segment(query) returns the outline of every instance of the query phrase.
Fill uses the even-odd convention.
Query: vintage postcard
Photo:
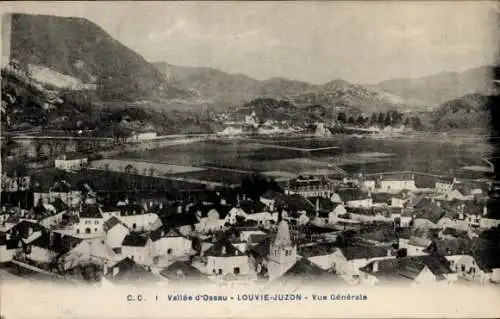
[[[98,318],[427,318],[500,317],[500,185],[496,173],[498,131],[498,88],[499,6],[495,1],[285,1],[27,2],[2,2],[1,115],[0,308],[1,319]]]

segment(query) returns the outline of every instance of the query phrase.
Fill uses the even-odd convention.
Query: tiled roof
[[[46,232],[39,237],[30,243],[34,246],[40,247],[55,252],[60,255],[65,254],[84,240],[68,235],[66,235],[55,232],[50,233]]]
[[[107,232],[112,228],[115,226],[120,224],[127,228],[128,228],[127,226],[116,217],[114,216],[113,216],[104,222],[103,227],[104,231]]]
[[[85,204],[87,205],[83,205],[81,210],[79,213],[79,217],[82,218],[101,218],[103,217],[100,210],[99,206],[96,204]]]
[[[296,194],[291,195],[283,195],[279,197],[276,201],[275,205],[283,208],[290,212],[307,211],[314,211],[315,209],[314,204],[309,201],[305,198]]]
[[[116,264],[112,268],[105,276],[105,278],[111,281],[116,282],[121,282],[125,283],[130,282],[147,282],[156,281],[157,279],[153,274],[144,267],[136,263],[131,259],[127,257]],[[113,269],[118,267],[118,273],[115,275],[113,275]]]
[[[364,245],[358,245],[354,246],[341,247],[341,250],[344,256],[348,260],[368,258],[383,257],[388,256],[388,249],[383,247]]]
[[[456,238],[454,239],[446,239],[434,240],[425,251],[430,254],[444,256],[459,255],[468,254],[472,251],[473,243],[469,238]]]
[[[217,242],[206,251],[205,251],[204,255],[206,256],[219,257],[227,257],[244,256],[244,253],[242,252],[226,239],[222,239]]]
[[[320,243],[312,245],[306,245],[300,246],[299,245],[297,254],[303,257],[307,257],[322,256],[331,254],[337,250],[338,248],[333,245],[335,244],[331,243]]]
[[[344,281],[338,276],[331,272],[324,270],[306,258],[301,258],[290,268],[282,275],[274,280],[273,279],[273,284],[285,285],[289,285],[294,288],[304,286],[312,286],[317,287],[321,285],[331,287],[332,284],[344,284]]]
[[[437,256],[430,256],[414,256],[374,261],[363,267],[359,270],[373,275],[380,279],[389,281],[400,280],[415,280],[426,266],[438,279],[444,279],[444,275],[451,273],[450,265],[446,258]],[[378,269],[374,268],[376,263],[378,264]]]
[[[274,200],[280,196],[282,195],[282,193],[274,191],[275,190],[268,190],[261,196],[266,199]]]
[[[202,280],[204,281],[208,279],[206,275],[196,268],[186,262],[176,261],[171,264],[160,271],[160,274],[170,280]]]
[[[337,189],[337,193],[344,202],[359,200],[368,199],[369,197],[368,193],[363,192],[361,189],[355,188],[347,188],[345,189]]]
[[[136,233],[129,233],[124,239],[122,243],[122,246],[127,246],[142,247],[146,246],[148,239],[147,235]]]
[[[175,228],[161,227],[150,233],[150,238],[154,241],[156,241],[162,238],[172,237],[184,237],[183,235],[178,232]]]

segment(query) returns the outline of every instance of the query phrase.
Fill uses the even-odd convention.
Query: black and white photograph
[[[0,308],[1,319],[34,318],[194,318],[459,317],[499,317],[500,290],[500,183],[497,173],[500,128],[497,109],[500,94],[498,62],[500,7],[496,1],[222,1],[10,2],[2,2],[1,115]]]

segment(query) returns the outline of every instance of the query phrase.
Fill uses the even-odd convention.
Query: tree
[[[407,117],[406,118],[403,125],[407,127],[408,126],[410,126],[410,119],[411,118]]]
[[[390,112],[387,112],[384,120],[384,126],[391,126],[392,124],[392,120]]]
[[[378,125],[381,126],[384,124],[385,118],[383,113],[381,112],[379,112],[377,122]]]
[[[337,120],[342,123],[346,123],[346,114],[344,112],[340,112],[339,114],[338,112]]]

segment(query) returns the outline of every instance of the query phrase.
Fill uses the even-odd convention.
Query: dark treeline
[[[422,124],[420,119],[418,116],[414,116],[406,115],[400,112],[396,111],[388,111],[384,113],[382,112],[372,113],[371,117],[367,117],[362,114],[356,117],[354,116],[348,116],[343,112],[338,113],[337,117],[337,121],[344,124],[354,125],[359,126],[366,127],[375,126],[383,128],[389,126],[399,126],[403,125],[406,127],[410,127],[414,129],[422,129]]]

